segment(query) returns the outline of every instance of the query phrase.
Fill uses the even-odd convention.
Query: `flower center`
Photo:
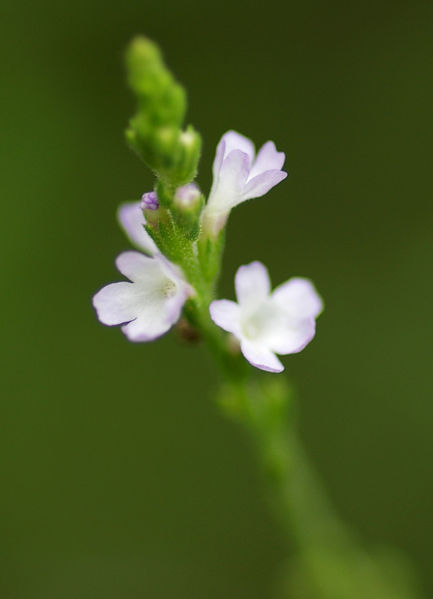
[[[247,338],[253,340],[265,335],[272,326],[275,314],[271,307],[264,303],[257,309],[253,312],[247,315],[243,320],[241,325],[243,333]]]
[[[176,293],[177,287],[175,283],[171,280],[166,278],[161,287],[161,292],[164,297],[169,298],[173,297]]]

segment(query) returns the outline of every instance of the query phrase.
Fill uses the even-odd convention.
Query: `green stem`
[[[241,423],[249,432],[259,460],[272,507],[285,532],[291,557],[286,574],[286,585],[282,591],[281,598],[294,599],[417,599],[422,596],[410,576],[411,572],[405,560],[393,550],[377,555],[365,551],[335,513],[304,451],[296,431],[296,424],[293,414],[293,392],[281,376],[271,375],[253,378],[250,368],[250,377],[233,377],[226,371],[226,382],[219,395],[219,402],[227,415]]]

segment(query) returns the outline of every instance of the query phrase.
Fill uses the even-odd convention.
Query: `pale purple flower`
[[[315,336],[315,320],[323,308],[322,301],[311,282],[303,278],[293,278],[280,285],[272,292],[267,268],[261,262],[253,262],[248,265],[239,267],[235,277],[235,283],[237,302],[226,300],[214,300],[210,306],[210,314],[212,319],[218,326],[231,333],[240,341],[241,350],[245,358],[254,366],[260,369],[272,372],[280,372],[285,368],[275,354],[290,354],[300,352]]]
[[[120,205],[118,213],[119,222],[132,243],[149,255],[134,251],[123,252],[116,258],[116,268],[130,280],[110,284],[102,288],[92,299],[100,322],[108,326],[121,325],[122,332],[132,341],[151,341],[167,332],[178,320],[185,302],[193,291],[185,280],[181,269],[170,262],[160,254],[155,244],[144,228],[145,220],[139,202]]]
[[[222,138],[217,147],[215,159],[213,165],[213,184],[203,216],[203,227],[214,237],[225,224],[230,211],[235,206],[249,199],[261,197],[282,180],[286,178],[287,173],[282,170],[285,158],[285,154],[276,150],[275,144],[271,141],[265,142],[255,157],[255,150],[253,142],[235,131],[228,131]]]

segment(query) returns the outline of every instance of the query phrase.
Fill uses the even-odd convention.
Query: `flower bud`
[[[180,187],[176,190],[174,197],[174,203],[176,207],[179,211],[187,212],[191,212],[196,211],[197,207],[201,206],[202,199],[202,195],[198,187],[195,183],[191,183]]]
[[[138,37],[132,41],[127,51],[126,58],[129,85],[137,99],[137,113],[130,121],[126,136],[129,144],[149,167],[168,185],[173,188],[188,182],[194,178],[200,151],[200,140],[198,134],[189,130],[183,133],[182,128],[186,107],[186,96],[183,88],[174,78],[165,65],[158,49],[151,41],[143,37]]]
[[[152,191],[143,194],[141,200],[140,204],[140,208],[144,211],[145,210],[149,210],[153,211],[158,209],[159,207],[159,203],[156,192]]]
[[[190,182],[194,179],[197,173],[197,169],[201,151],[201,137],[190,124],[186,130],[181,132],[179,136],[179,157],[177,161],[176,174],[177,184],[180,186]]]
[[[182,229],[184,235],[191,240],[195,240],[198,236],[200,229],[200,214],[204,204],[204,198],[198,187],[195,183],[190,183],[176,189],[173,200],[173,213],[178,227]]]
[[[151,235],[155,236],[155,231],[161,227],[161,225],[167,222],[167,211],[160,207],[160,202],[157,193],[154,191],[143,193],[139,206],[143,213],[146,223],[146,228]]]
[[[165,65],[160,52],[155,44],[145,37],[137,37],[132,41],[127,50],[126,59],[128,74],[128,81],[131,88],[136,95],[139,102],[139,110],[147,113],[157,125],[168,125],[178,127],[182,125],[186,107],[186,99],[184,90],[175,80]]]

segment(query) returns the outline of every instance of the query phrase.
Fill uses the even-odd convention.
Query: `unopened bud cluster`
[[[137,99],[137,113],[131,120],[126,133],[127,140],[130,145],[161,180],[171,187],[187,183],[195,177],[201,149],[201,138],[192,126],[182,129],[186,108],[186,94],[181,85],[175,81],[169,70],[165,66],[158,48],[149,40],[139,36],[130,44],[126,56],[128,71],[128,82]]]

